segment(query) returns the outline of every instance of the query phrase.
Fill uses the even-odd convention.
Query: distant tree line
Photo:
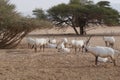
[[[36,15],[36,18],[40,18],[38,19],[45,18],[43,19],[48,18],[54,23],[52,24],[56,25],[58,27],[62,27],[67,25],[73,28],[77,35],[82,35],[86,34],[86,33],[85,29],[90,26],[88,25],[91,24],[101,24],[99,25],[104,24],[110,26],[116,25],[120,25],[119,24],[120,15],[118,11],[114,9],[110,6],[110,2],[108,1],[101,1],[95,4],[95,3],[91,1],[85,2],[87,3],[82,3],[81,0],[70,0],[68,4],[66,4],[62,3],[52,7],[51,8],[47,10],[47,14],[44,14],[44,11],[41,9],[37,9],[33,11],[34,15]],[[79,27],[79,29],[78,31],[76,27]]]

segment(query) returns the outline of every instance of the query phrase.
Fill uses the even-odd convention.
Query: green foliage
[[[104,17],[103,12],[103,8],[99,8],[98,6],[94,5],[85,5],[85,6],[87,10],[86,11],[88,20],[97,19],[103,18]],[[86,12],[82,13],[85,14],[85,13]]]
[[[119,23],[119,12],[116,10],[110,7],[110,2],[106,1],[101,1],[96,4],[100,9],[103,9],[102,13],[104,13],[101,15],[105,16],[101,18],[103,19],[105,24],[110,26],[114,25],[118,25]]]
[[[41,9],[37,9],[33,10],[33,15],[35,15],[37,19],[42,20],[43,19],[44,21],[47,17],[47,16],[43,10]]]
[[[119,23],[119,15],[118,11],[114,10],[115,9],[107,8],[109,9],[105,9],[105,17],[103,18],[106,25],[112,26],[113,25],[118,25]]]
[[[98,6],[103,7],[109,7],[110,6],[110,2],[108,1],[101,1],[97,3]]]
[[[47,11],[51,14],[53,15],[57,15],[60,16],[58,15],[62,16],[66,14],[68,8],[66,7],[69,7],[65,4],[60,4],[56,6],[55,6],[49,10]]]
[[[80,0],[70,0],[69,4],[80,4],[81,3]]]

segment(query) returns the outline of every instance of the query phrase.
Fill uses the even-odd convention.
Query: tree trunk
[[[79,35],[79,32],[77,30],[73,25],[72,27],[77,35]]]
[[[78,21],[79,19],[79,23],[78,23],[80,30],[79,28],[80,34],[81,35],[85,35],[86,33],[84,29],[85,29],[86,24],[87,20],[84,18],[79,18]]]
[[[86,35],[85,26],[86,25],[79,27],[80,35]]]
[[[84,35],[84,29],[82,25],[80,28],[79,26],[80,30],[80,35]]]

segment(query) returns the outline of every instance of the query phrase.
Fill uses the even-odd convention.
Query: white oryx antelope
[[[30,37],[26,39],[28,43],[28,47],[33,48],[34,48],[35,52],[37,52],[37,48],[39,47],[41,51],[41,48],[43,48],[43,52],[46,44],[47,46],[49,39],[45,38],[34,38]]]
[[[65,37],[66,38],[62,38],[61,41],[64,42],[65,48],[66,48],[68,43],[68,39]]]
[[[75,50],[75,54],[77,51],[78,48],[80,52],[81,48],[83,53],[84,42],[86,41],[82,40],[78,40],[74,39],[75,40],[71,40],[72,48],[76,49]]]
[[[28,43],[28,48],[33,48],[33,47],[35,44],[36,43],[35,38],[30,37],[26,37],[27,45]]]
[[[116,65],[116,61],[115,56],[116,54],[120,54],[120,52],[114,49],[109,47],[97,46],[93,47],[88,45],[89,41],[92,36],[90,36],[88,40],[87,40],[85,45],[84,48],[85,46],[85,51],[87,51],[91,53],[91,54],[95,56],[95,65],[97,65],[98,57],[100,57],[105,58],[110,57],[113,62],[114,66]]]
[[[103,39],[105,41],[105,45],[108,47],[112,47],[112,49],[115,43],[115,38],[112,36],[104,36]]]
[[[70,53],[70,49],[69,48],[65,48],[64,42],[60,43],[59,43],[56,48],[58,49],[58,52],[65,53]]]

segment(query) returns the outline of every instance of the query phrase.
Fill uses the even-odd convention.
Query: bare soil
[[[46,48],[44,52],[39,50],[38,51],[36,54],[33,49],[28,49],[27,46],[25,39],[24,39],[19,46],[15,49],[6,49],[0,50],[0,80],[120,80],[120,56],[117,58],[116,59],[117,66],[113,66],[113,64],[109,57],[109,62],[104,63],[100,62],[99,61],[97,66],[94,65],[94,63],[95,57],[89,53],[85,53],[77,52],[77,54],[75,54],[73,48],[70,54],[62,54],[58,52],[57,53],[57,49],[54,49]],[[105,46],[102,36],[94,36],[90,41],[91,46],[95,46],[97,45],[101,46]],[[116,42],[114,48],[120,50],[120,36],[115,36]],[[101,32],[101,33],[107,30],[105,29],[107,28],[98,28],[100,29],[96,29],[94,33]],[[112,29],[113,30],[117,32],[119,32],[120,28],[118,27],[110,29],[109,30],[110,33]],[[40,34],[44,32],[38,30],[31,33],[29,34]],[[59,36],[55,38],[58,40],[65,36]],[[68,36],[69,41],[75,38],[74,36],[72,37],[70,37]],[[76,39],[86,39],[86,37],[79,37]],[[53,31],[52,31],[50,32],[55,32]],[[92,31],[91,34],[93,33]]]

